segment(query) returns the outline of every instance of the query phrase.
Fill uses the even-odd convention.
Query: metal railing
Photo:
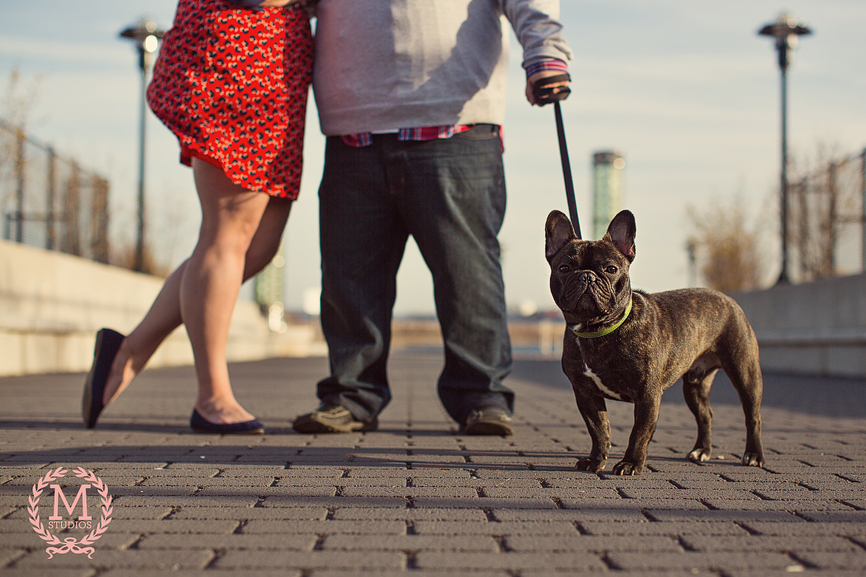
[[[17,128],[0,119],[0,214],[3,218],[3,238],[36,247],[59,251],[105,263],[109,261],[108,214],[109,183],[107,179],[95,172],[83,169],[75,160],[57,154],[51,146],[36,141]]]
[[[789,243],[791,255],[792,281],[803,282],[823,278],[856,274],[866,271],[866,149],[862,153],[831,161],[819,169],[799,179],[793,179],[789,186]]]

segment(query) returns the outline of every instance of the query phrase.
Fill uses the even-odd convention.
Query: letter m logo
[[[58,513],[59,503],[61,499],[68,514],[72,515],[75,507],[80,499],[82,503],[82,515],[78,517],[78,521],[87,521],[93,518],[88,515],[87,506],[87,490],[91,486],[87,484],[81,485],[79,490],[72,504],[70,505],[60,485],[54,484],[49,486],[54,489],[54,500],[53,515],[47,519],[57,521],[64,519]]]

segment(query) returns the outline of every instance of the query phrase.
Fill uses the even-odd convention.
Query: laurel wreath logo
[[[39,500],[43,492],[50,482],[65,477],[68,471],[59,466],[56,470],[50,471],[44,476],[40,478],[32,488],[32,494],[29,498],[29,504],[28,511],[31,525],[40,538],[48,544],[46,551],[50,560],[56,554],[65,554],[71,552],[75,554],[85,554],[91,560],[95,549],[89,546],[99,539],[106,530],[111,521],[111,516],[113,511],[112,498],[108,493],[108,487],[92,472],[80,467],[75,470],[75,476],[92,484],[101,497],[102,513],[100,521],[90,533],[79,541],[73,537],[66,538],[62,541],[47,530],[41,522],[38,510]],[[61,545],[61,547],[52,547],[52,545]]]

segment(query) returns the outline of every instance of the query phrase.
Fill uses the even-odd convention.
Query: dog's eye
[[[560,265],[559,270],[561,272],[568,272],[570,269],[571,268],[567,265]]]
[[[616,274],[618,271],[617,267],[612,265],[610,265],[605,268],[605,272],[609,274]]]

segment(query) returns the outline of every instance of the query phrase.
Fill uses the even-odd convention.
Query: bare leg
[[[245,191],[229,181],[221,171],[204,162],[194,162],[193,168],[202,209],[202,222],[198,244],[187,262],[180,282],[180,302],[181,314],[193,349],[199,390],[195,407],[205,419],[215,423],[232,423],[250,420],[252,416],[235,401],[229,380],[226,352],[230,321],[243,278],[246,253],[266,208],[269,197],[261,193]]]
[[[112,401],[130,384],[133,379],[143,368],[165,338],[182,323],[180,294],[181,284],[188,262],[184,262],[170,275],[148,313],[134,331],[125,338],[114,361],[107,383],[104,399],[106,405]],[[291,201],[286,199],[270,198],[259,225],[246,253],[243,276],[244,281],[256,274],[270,262],[279,247],[282,232],[289,214]]]

